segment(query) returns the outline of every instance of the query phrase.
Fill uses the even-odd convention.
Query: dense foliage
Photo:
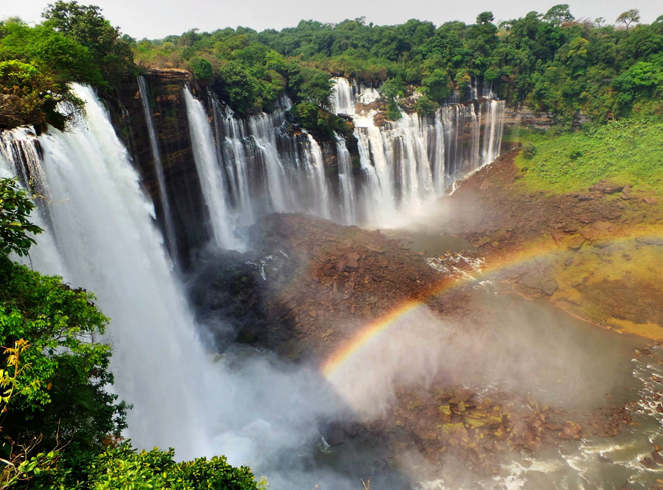
[[[640,18],[637,10],[624,12],[616,21],[622,28],[606,25],[603,19],[576,21],[566,4],[553,6],[545,15],[536,12],[496,25],[491,12],[479,13],[475,25],[454,21],[436,27],[433,23],[414,20],[395,26],[367,25],[363,18],[348,20],[335,25],[303,20],[297,27],[259,32],[247,28],[225,29],[209,33],[190,32],[156,41],[143,40],[135,44],[136,60],[144,65],[186,68],[194,56],[207,59],[218,75],[219,83],[236,86],[243,80],[239,95],[226,89],[227,102],[241,111],[269,108],[280,94],[287,93],[299,101],[300,97],[312,103],[324,101],[324,97],[312,97],[292,80],[295,74],[309,81],[319,75],[318,69],[330,75],[353,77],[373,85],[397,80],[418,88],[427,98],[418,104],[421,112],[427,112],[457,91],[467,96],[473,82],[482,82],[511,104],[526,103],[539,111],[550,111],[561,123],[569,123],[581,112],[597,120],[604,120],[627,114],[637,99],[660,97],[662,93],[663,53],[663,16],[650,25],[636,25]]]
[[[82,6],[75,2],[57,1],[44,12],[45,22],[40,25],[29,27],[18,19],[10,19],[0,22],[0,128],[24,124],[37,125],[47,122],[58,127],[63,127],[71,114],[81,109],[81,104],[69,91],[67,84],[75,81],[89,84],[107,90],[117,87],[124,75],[133,69],[132,52],[129,45],[120,38],[120,32],[102,16],[98,7]]]
[[[175,463],[173,450],[138,452],[126,442],[122,443],[121,431],[126,428],[125,417],[127,406],[107,389],[114,382],[109,367],[112,348],[99,340],[109,322],[94,303],[94,295],[82,289],[72,289],[58,277],[43,275],[10,259],[10,253],[26,256],[40,229],[29,220],[34,205],[13,179],[0,179],[0,349],[2,353],[0,360],[0,488],[37,488],[118,490],[158,488],[189,489],[257,490],[259,486],[248,467],[234,468],[222,457],[200,458],[190,462]]]
[[[383,88],[387,118],[398,119],[403,96],[417,91],[419,96],[412,107],[422,114],[428,114],[455,94],[471,98],[473,88],[490,89],[511,105],[525,103],[537,111],[550,112],[558,122],[569,125],[583,114],[598,122],[628,115],[637,101],[660,99],[663,94],[663,15],[650,25],[641,25],[638,10],[627,10],[615,20],[617,26],[605,24],[605,19],[576,21],[566,4],[556,5],[544,14],[535,12],[495,25],[491,11],[479,14],[474,24],[452,21],[439,26],[415,19],[395,26],[375,26],[360,18],[333,24],[302,20],[297,27],[258,32],[245,27],[221,29],[210,33],[194,30],[159,40],[138,40],[124,36],[103,17],[98,7],[59,1],[46,9],[43,24],[31,28],[14,18],[0,23],[0,127],[47,122],[61,127],[80,104],[67,90],[67,81],[85,82],[109,91],[118,86],[121,76],[137,71],[133,60],[143,67],[188,69],[200,84],[209,86],[235,111],[242,114],[273,110],[285,94],[295,103],[292,113],[299,122],[315,130],[330,120],[334,126],[346,127],[324,111],[331,88],[330,76],[352,77],[374,86],[403,87],[395,92]]]

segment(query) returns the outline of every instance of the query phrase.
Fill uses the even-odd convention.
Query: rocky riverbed
[[[389,447],[391,464],[410,469],[432,481],[443,472],[447,482],[467,479],[468,471],[478,479],[502,475],[506,462],[575,441],[613,437],[634,424],[639,388],[632,375],[631,357],[655,353],[644,338],[626,337],[594,328],[550,306],[556,305],[574,316],[619,332],[630,332],[656,340],[663,338],[663,291],[655,280],[653,265],[663,254],[663,240],[658,232],[663,216],[657,197],[634,191],[622,183],[602,182],[580,194],[558,195],[526,191],[510,152],[461,183],[452,195],[439,201],[427,220],[414,224],[411,234],[340,226],[312,216],[285,214],[267,216],[251,228],[252,252],[222,252],[200,257],[189,281],[191,296],[199,314],[209,324],[220,319],[216,337],[220,347],[233,340],[272,350],[293,362],[320,364],[354,340],[362,329],[404,304],[419,304],[437,321],[427,343],[441,342],[461,354],[444,357],[422,383],[394,383],[394,392],[379,417],[327,423],[326,441],[332,448],[357,439]],[[643,468],[663,464],[657,443],[650,447],[651,455],[640,458]],[[454,237],[452,241],[422,239],[421,235]],[[360,372],[388,368],[358,364]],[[597,393],[583,402],[578,401],[598,384]],[[559,344],[558,337],[568,338],[567,344]]]

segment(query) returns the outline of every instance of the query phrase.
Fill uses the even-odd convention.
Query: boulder
[[[618,184],[608,180],[603,180],[591,187],[591,190],[601,192],[604,194],[614,194],[623,190],[625,186],[622,184]]]

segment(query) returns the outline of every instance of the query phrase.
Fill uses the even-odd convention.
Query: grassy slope
[[[506,139],[537,147],[535,156],[528,160],[520,152],[515,161],[522,173],[514,188],[526,193],[545,190],[547,194],[561,194],[586,191],[588,187],[603,179],[609,179],[622,184],[629,184],[635,191],[631,200],[624,202],[624,213],[611,228],[600,232],[601,241],[612,245],[604,248],[587,242],[578,252],[564,251],[551,271],[559,286],[552,299],[560,306],[582,317],[618,330],[657,340],[663,339],[663,325],[660,321],[660,316],[654,315],[645,307],[661,294],[660,270],[663,263],[663,247],[642,243],[642,238],[663,237],[663,142],[663,122],[662,118],[644,117],[611,122],[604,126],[584,131],[560,133],[554,129],[547,132],[522,129],[512,132]],[[633,314],[616,314],[610,300],[624,291],[610,290],[611,285],[625,285],[636,290],[638,294],[633,297]],[[629,219],[639,213],[645,216],[640,223],[628,225]],[[657,194],[652,205],[643,204],[642,197]],[[596,288],[602,291],[597,295],[586,294]],[[619,194],[605,198],[618,200]],[[575,258],[569,265],[568,258]],[[583,227],[591,230],[591,224]],[[566,238],[575,238],[576,233]]]
[[[520,154],[515,162],[524,173],[523,183],[532,189],[563,193],[582,190],[605,178],[609,178],[623,184],[630,184],[632,187],[663,192],[663,120],[657,119],[628,120],[613,121],[606,125],[592,130],[561,134],[524,131],[520,131],[511,135],[509,139],[536,146],[537,153],[530,161]]]

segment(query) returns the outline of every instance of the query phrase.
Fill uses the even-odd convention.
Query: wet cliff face
[[[164,184],[176,237],[176,247],[181,265],[188,269],[191,259],[211,238],[208,215],[194,159],[190,129],[183,93],[183,89],[188,86],[205,107],[213,124],[213,109],[206,89],[197,85],[188,72],[177,70],[151,70],[144,75],[149,107],[163,170]],[[153,200],[160,228],[165,229],[165,213],[153,151],[151,147],[147,120],[140,94],[138,80],[134,77],[127,77],[117,97],[105,97],[116,131],[131,154],[133,162],[140,173],[143,187]],[[318,134],[326,174],[332,187],[337,187],[337,168],[336,141],[324,141]],[[296,129],[289,127],[295,141],[306,140]],[[348,146],[356,151],[356,142],[349,141]],[[279,147],[279,151],[288,151]]]
[[[175,230],[180,262],[186,267],[192,254],[206,243],[209,237],[208,229],[202,224],[206,222],[206,211],[195,166],[189,129],[182,93],[184,85],[193,83],[188,72],[176,70],[150,71],[145,76],[153,123],[164,174],[164,181],[170,205],[170,212]],[[132,77],[123,84],[118,98],[109,102],[113,121],[116,131],[130,151],[134,163],[142,178],[142,185],[154,201],[160,228],[164,228],[165,217],[153,153],[150,144],[148,128],[136,78]]]

